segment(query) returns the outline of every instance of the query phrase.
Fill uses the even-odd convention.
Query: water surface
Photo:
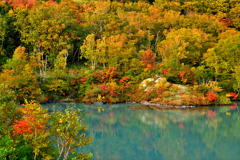
[[[150,109],[137,104],[94,105],[88,105],[78,104],[75,106],[85,111],[85,124],[89,126],[88,133],[94,138],[92,143],[86,147],[77,149],[86,153],[93,153],[93,159],[100,160],[130,159],[131,160],[154,160],[159,159],[168,160],[177,159],[184,160],[189,159],[193,160],[198,159],[203,160],[207,159],[216,160],[235,160],[240,159],[240,114],[238,105],[235,103],[231,105],[223,107],[214,107],[191,109]],[[73,104],[61,103],[55,104],[57,108],[62,109]],[[50,104],[43,106],[51,110],[53,104]]]

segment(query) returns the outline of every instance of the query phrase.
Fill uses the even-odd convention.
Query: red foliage
[[[26,115],[32,111],[32,110],[25,108],[21,108],[17,110],[21,112],[21,115]]]
[[[15,120],[16,123],[13,127],[15,131],[15,134],[20,134],[18,133],[23,134],[25,132],[30,132],[29,125],[30,117],[28,120],[16,121]]]
[[[232,92],[230,94],[232,98],[233,96],[233,99],[235,99],[239,96],[238,95]]]
[[[206,97],[208,101],[215,101],[217,96],[215,94],[213,91],[209,91],[211,92],[207,92],[206,95],[208,97]]]
[[[145,66],[145,67],[149,68],[153,68],[151,69],[155,68],[155,59],[156,55],[153,51],[149,49],[150,50],[148,50],[144,52],[142,62]]]
[[[216,111],[209,110],[206,115],[207,118],[209,118],[213,119],[216,115]]]
[[[29,8],[32,8],[33,6],[37,1],[38,0],[9,0],[7,1],[10,5],[11,6],[14,8],[20,7],[21,6],[25,6]]]
[[[106,90],[108,89],[108,86],[104,84],[103,83],[100,87],[100,89],[105,91]]]
[[[218,18],[218,21],[223,23],[228,27],[232,27],[233,25],[232,21],[228,18],[224,17],[220,17],[222,18]]]
[[[117,76],[117,72],[114,72],[117,70],[113,67],[110,68],[106,70],[106,75],[110,78],[115,78]]]
[[[162,69],[162,71],[165,75],[166,74],[168,73],[168,69],[164,69],[166,68]]]
[[[187,73],[184,71],[181,72],[177,74],[181,79],[184,79],[184,75]]]
[[[87,78],[88,77],[85,77],[79,80],[84,84],[86,82]]]
[[[118,74],[115,70],[116,70],[116,69],[112,67],[112,68],[107,69],[104,73],[104,71],[98,70],[94,72],[93,72],[95,79],[96,77],[99,82],[109,81],[116,78]]]
[[[125,83],[126,79],[127,80],[129,79],[127,77],[123,77],[119,82],[121,83]]]
[[[47,128],[44,124],[43,126],[43,122],[38,125],[35,123],[36,121],[34,117],[34,115],[31,116],[30,115],[28,119],[26,119],[19,121],[15,121],[15,124],[13,126],[14,132],[14,136],[19,135],[17,134],[29,133],[33,134],[34,133],[36,128],[39,129],[43,129]]]
[[[76,85],[76,80],[72,79],[71,79],[69,83],[71,85]]]
[[[47,97],[44,97],[44,102],[48,102],[51,98],[51,96]]]
[[[110,92],[111,95],[115,95],[114,91],[111,89]]]
[[[124,87],[124,88],[128,89],[130,86],[127,82]]]

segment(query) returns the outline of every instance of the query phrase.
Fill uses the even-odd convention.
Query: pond
[[[189,109],[168,109],[164,108],[156,109],[150,109],[139,104],[125,104],[103,105],[90,105],[76,104],[76,106],[84,111],[85,124],[88,125],[88,133],[94,138],[92,143],[86,147],[77,149],[86,153],[92,152],[94,160],[103,160],[128,159],[132,160],[136,159],[141,160],[151,160],[162,159],[167,160],[178,159],[182,160],[191,159],[209,159],[213,160],[230,159],[232,160],[239,159],[240,155],[240,118],[239,103],[233,103],[232,105],[221,107],[213,107]],[[74,104],[60,103],[52,104],[43,105],[43,108],[47,108],[51,111],[53,105],[60,109],[63,109],[68,106]]]

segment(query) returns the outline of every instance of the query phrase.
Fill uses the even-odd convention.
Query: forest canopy
[[[192,86],[197,85],[206,87],[210,84],[215,84],[225,92],[221,95],[231,92],[238,92],[239,88],[239,60],[240,5],[238,0],[205,1],[193,0],[162,0],[148,1],[144,0],[136,1],[124,0],[118,1],[74,0],[1,0],[0,5],[0,68],[2,72],[0,78],[2,84],[8,84],[9,88],[17,92],[18,100],[22,101],[26,98],[41,101],[56,100],[67,96],[79,101],[90,102],[86,99],[93,99],[97,100],[99,96],[110,94],[110,99],[104,101],[111,102],[128,101],[132,89],[143,80],[158,75],[165,77],[170,83]],[[208,87],[202,91],[205,97],[207,93],[220,94]],[[117,97],[123,94],[126,96],[121,100]],[[126,84],[131,86],[127,92]],[[117,81],[121,82],[121,86]],[[106,85],[105,89],[102,85]]]

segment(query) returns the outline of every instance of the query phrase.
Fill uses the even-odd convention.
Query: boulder
[[[187,86],[179,85],[181,84],[176,84],[179,90],[178,93],[187,93],[188,91],[188,87]]]
[[[150,78],[143,80],[140,84],[140,88],[144,89],[148,86],[149,82],[153,82],[154,80],[154,78]]]

